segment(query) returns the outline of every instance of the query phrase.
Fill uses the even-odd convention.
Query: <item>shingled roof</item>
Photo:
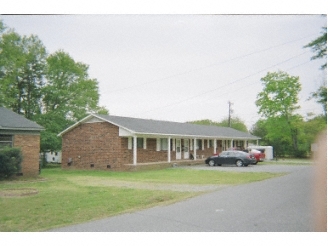
[[[184,123],[174,122],[155,120],[134,118],[108,115],[92,114],[70,127],[65,130],[57,135],[61,136],[62,135],[79,124],[87,121],[94,117],[100,120],[108,122],[124,129],[132,133],[132,134],[147,135],[175,136],[184,137],[212,138],[231,139],[252,139],[256,140],[261,138],[252,135],[246,132],[239,131],[232,128],[227,127],[223,127],[204,125],[200,125],[188,123]]]
[[[40,131],[44,129],[43,127],[32,121],[27,119],[23,116],[3,107],[0,107],[0,131],[3,130],[14,130],[35,131]]]

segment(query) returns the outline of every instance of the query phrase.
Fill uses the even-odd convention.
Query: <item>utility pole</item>
[[[228,124],[228,125],[231,129],[231,115],[233,112],[232,108],[230,107],[234,104],[232,103],[229,101],[228,100],[229,109]]]

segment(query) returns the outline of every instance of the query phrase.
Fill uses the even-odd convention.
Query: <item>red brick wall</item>
[[[140,148],[137,149],[137,161],[138,163],[153,162],[164,162],[168,160],[167,155],[168,151],[156,151],[156,138],[147,138],[147,147],[146,149]]]
[[[110,165],[110,169],[123,169],[125,164],[133,164],[133,150],[128,148],[128,137],[119,137],[119,128],[107,122],[89,123],[80,125],[63,135],[62,140],[62,168],[73,168],[88,169],[92,168],[97,169],[108,169],[106,165]],[[137,148],[137,163],[154,162],[167,161],[167,151],[156,151],[156,139],[147,138],[147,149]],[[68,165],[69,158],[72,159],[72,164]],[[173,153],[170,154],[173,158]],[[94,166],[90,167],[92,163]]]
[[[212,146],[208,148],[207,145],[208,147],[207,141],[210,141],[206,139],[202,142],[204,142],[204,144],[203,148],[197,149],[197,151],[196,152],[199,157],[205,156],[203,157],[206,158],[213,155],[214,153],[214,144],[212,140]],[[194,154],[194,150],[191,150],[191,153]],[[218,148],[218,144],[217,145],[217,150]],[[218,141],[216,142],[218,143]],[[194,149],[194,146],[193,147]]]
[[[64,134],[62,140],[62,168],[68,168],[68,159],[71,158],[72,162],[71,167],[75,168],[90,169],[93,163],[95,169],[107,169],[107,165],[114,169],[120,166],[123,160],[123,156],[121,152],[121,144],[120,146],[121,139],[118,135],[118,127],[105,122],[93,123],[82,124],[74,128],[70,131]]]
[[[133,150],[128,148],[128,137],[119,137],[119,129],[118,127],[107,122],[97,122],[95,123],[88,123],[79,125],[63,135],[62,140],[62,168],[71,168],[88,169],[92,168],[97,169],[108,169],[107,166],[110,165],[110,169],[125,169],[124,164],[133,164]],[[168,151],[156,151],[156,138],[147,138],[146,149],[141,148],[137,148],[137,163],[158,162],[165,162],[168,160],[167,155]],[[214,147],[207,148],[207,139],[204,142],[204,150],[197,150],[197,155],[204,155],[205,158],[212,155],[214,152]],[[171,161],[176,161],[176,154],[175,150],[171,150]],[[69,157],[72,159],[72,163],[69,167],[68,162]],[[218,150],[220,150],[220,141],[217,142]],[[181,160],[185,159],[182,151],[181,156]]]
[[[21,173],[23,173],[23,176],[37,176],[39,173],[39,163],[40,141],[40,136],[38,135],[25,135],[21,134],[23,135],[14,135],[14,147],[16,147],[21,148],[22,154],[23,155],[22,168]]]

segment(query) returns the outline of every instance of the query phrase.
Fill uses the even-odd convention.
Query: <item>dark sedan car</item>
[[[223,164],[234,164],[239,167],[244,166],[249,166],[247,165],[256,163],[256,160],[253,155],[251,155],[242,151],[223,151],[223,152],[218,155],[219,156],[214,156],[208,157],[205,161],[205,163],[211,166],[219,165],[220,166]]]

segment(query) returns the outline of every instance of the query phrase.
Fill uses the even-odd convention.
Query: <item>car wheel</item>
[[[244,165],[243,164],[242,160],[237,160],[236,162],[236,166],[240,167]]]
[[[214,160],[210,160],[209,162],[209,166],[214,166],[215,164]]]

